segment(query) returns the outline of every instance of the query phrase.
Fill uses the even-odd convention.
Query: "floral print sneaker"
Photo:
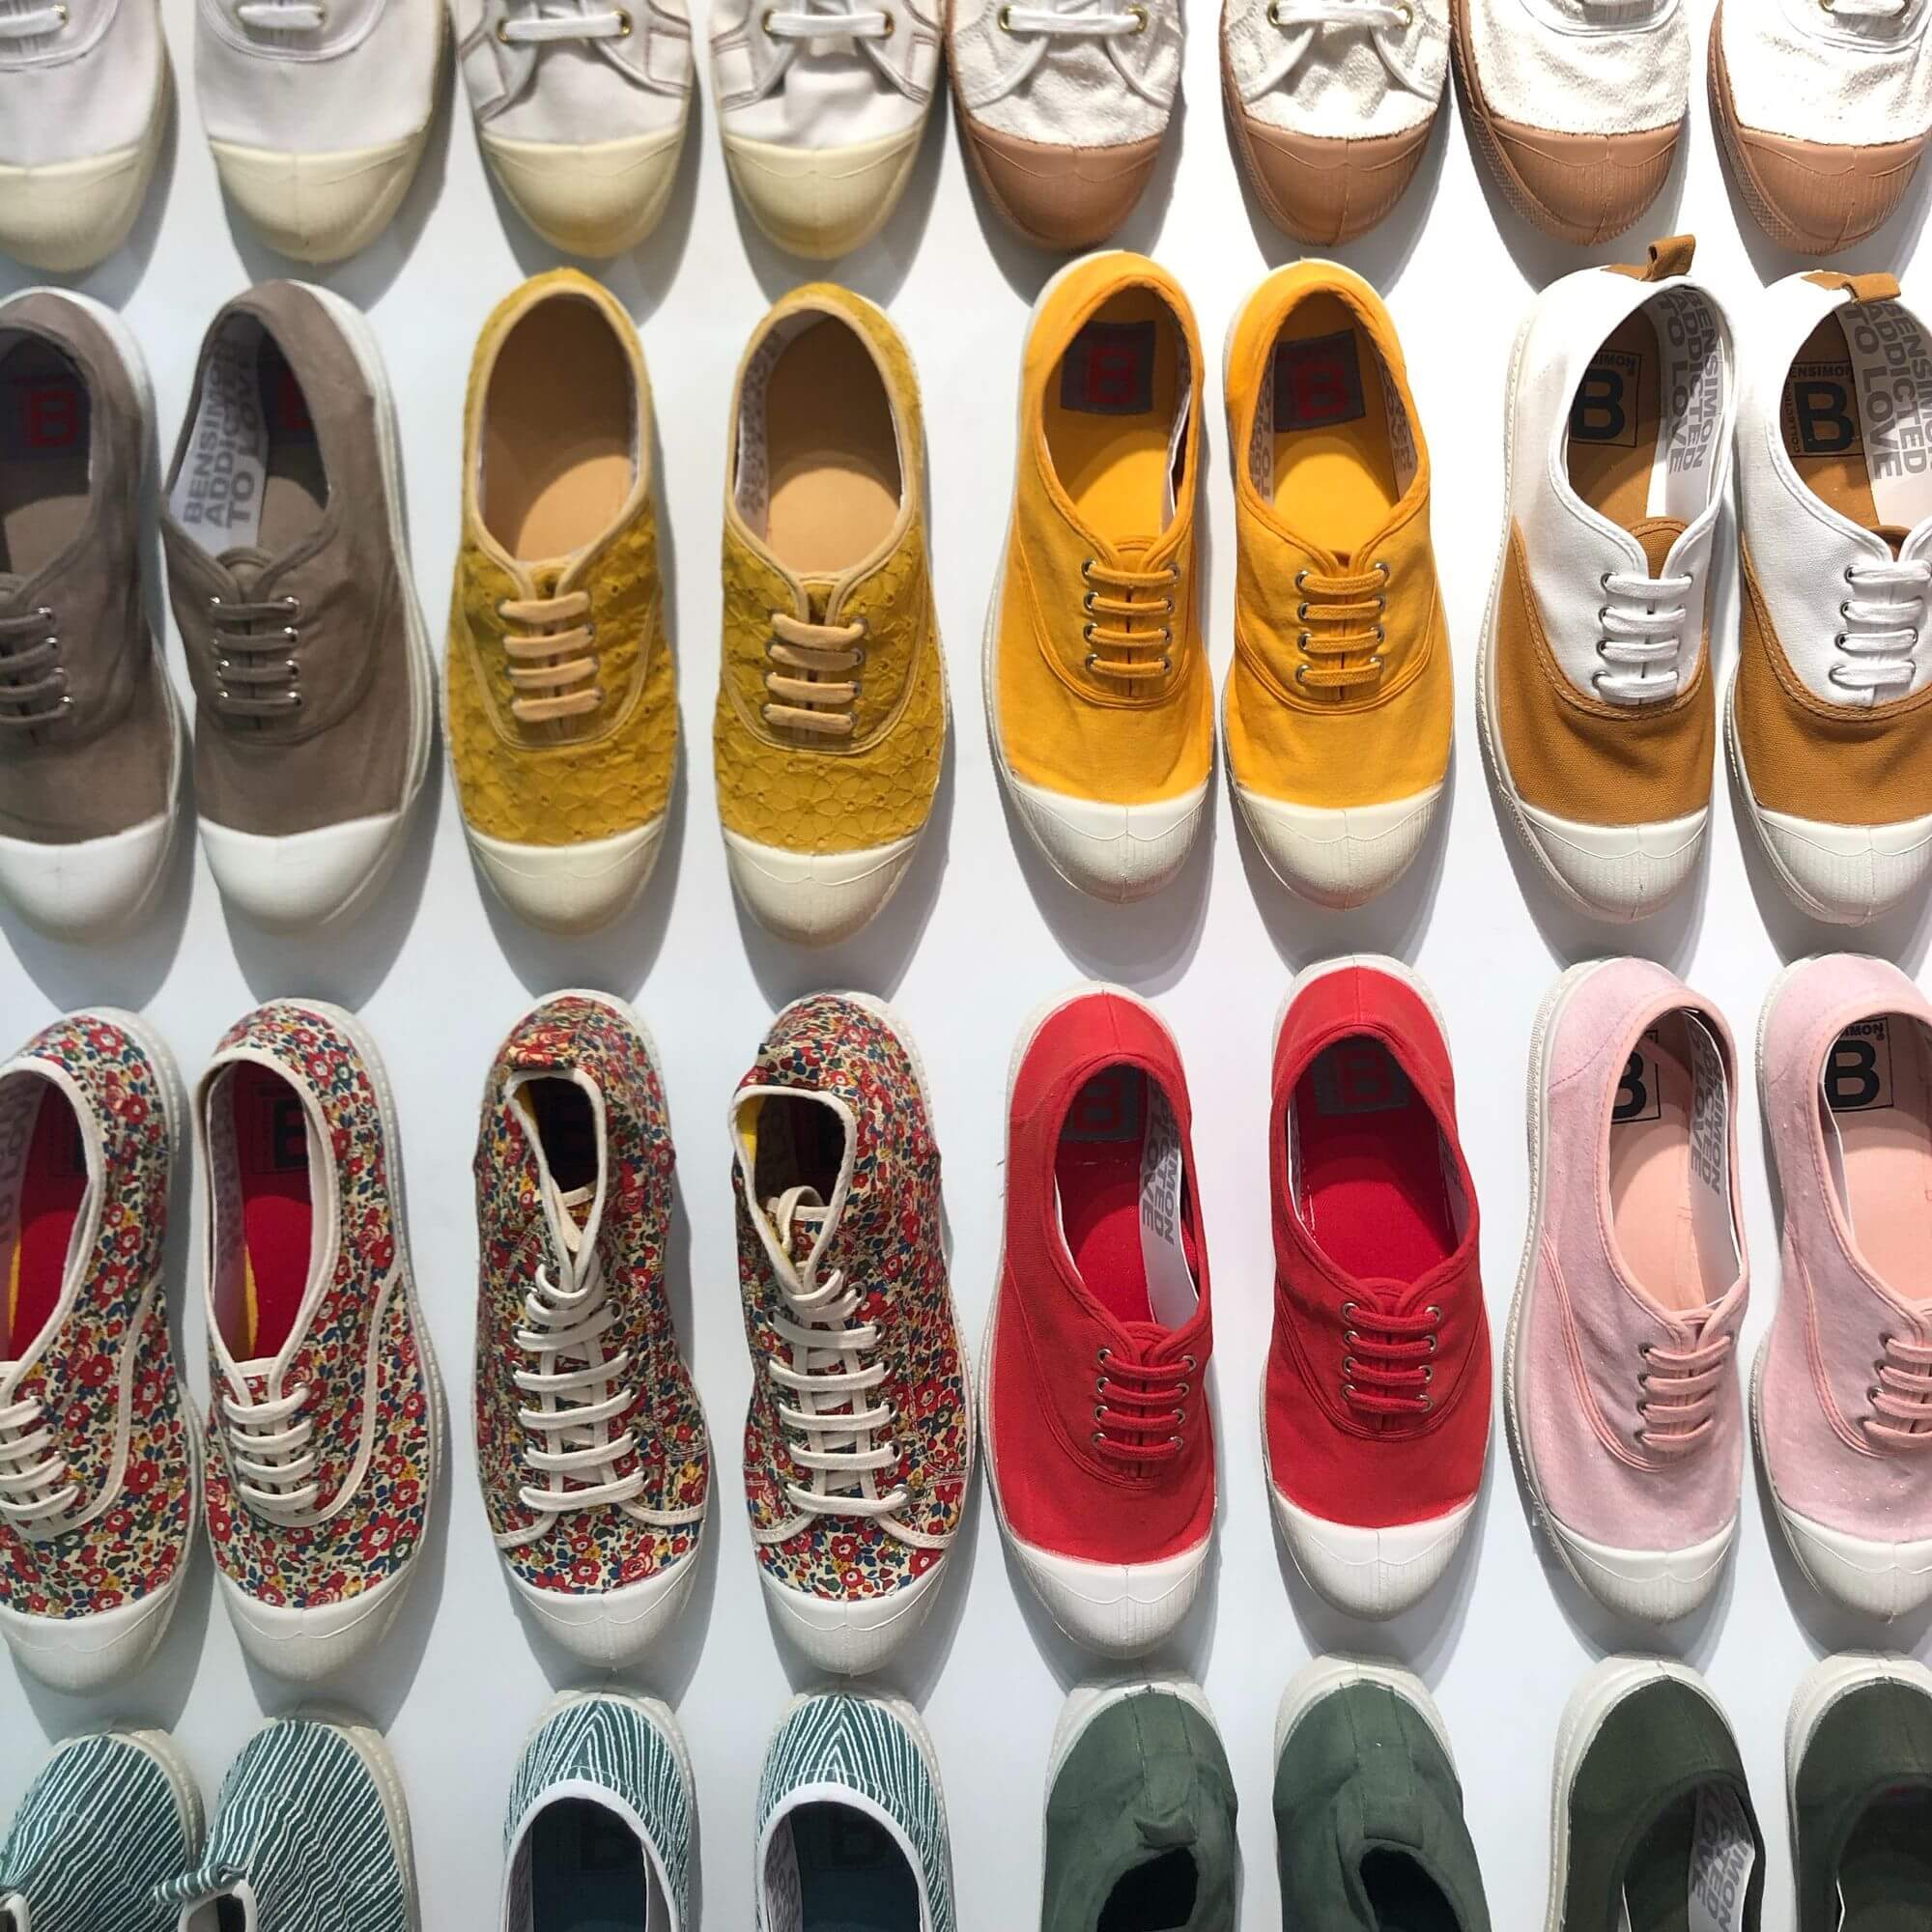
[[[0,1628],[20,1662],[47,1683],[70,1691],[90,1691],[148,1661],[173,1614],[195,1513],[196,1464],[168,1331],[163,1262],[169,1191],[182,1114],[178,1077],[165,1048],[132,1015],[105,1009],[76,1012],[43,1030],[0,1069]]]
[[[674,1155],[659,1068],[649,1035],[623,1003],[594,992],[561,992],[537,1003],[516,1023],[490,1068],[474,1164],[480,1254],[475,1372],[475,1433],[480,1479],[493,1533],[518,1593],[550,1635],[585,1661],[613,1667],[633,1662],[673,1620],[690,1593],[708,1495],[709,1447],[703,1413],[674,1328],[665,1288],[665,1252],[672,1207]]]
[[[754,1376],[743,1455],[747,1499],[762,1581],[782,1626],[819,1667],[850,1674],[877,1667],[913,1633],[930,1606],[962,1512],[973,1458],[971,1406],[942,1238],[940,1162],[917,1055],[888,1008],[861,994],[810,995],[780,1011],[733,1097],[731,1118],[741,1292]]]
[[[400,1151],[388,1083],[372,1041],[351,1014],[322,1002],[278,1000],[256,1009],[228,1030],[196,1095],[209,1209],[206,1300],[213,1397],[207,1424],[207,1521],[225,1597],[244,1648],[264,1668],[310,1681],[343,1666],[369,1648],[392,1623],[422,1543],[440,1456],[441,1391],[411,1272],[401,1215]]]

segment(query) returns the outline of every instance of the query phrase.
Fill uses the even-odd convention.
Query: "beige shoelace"
[[[591,618],[589,594],[578,589],[555,596],[499,600],[496,611],[505,626],[504,648],[510,661],[509,677],[519,695],[512,699],[511,712],[521,723],[539,724],[580,716],[596,709],[603,702],[604,691],[596,682],[600,663],[595,650],[596,625]]]
[[[869,624],[864,617],[842,624],[812,623],[777,611],[770,615],[772,634],[764,651],[773,668],[763,674],[768,696],[761,713],[767,724],[828,736],[846,737],[854,730],[853,707],[864,687],[861,677]]]
[[[1131,570],[1087,558],[1082,564],[1082,576],[1087,586],[1081,603],[1087,614],[1081,633],[1087,645],[1086,669],[1131,682],[1162,678],[1173,672],[1171,621],[1176,608],[1174,590],[1180,573],[1172,564],[1151,570]],[[1135,628],[1147,626],[1152,619],[1158,628]]]
[[[1378,681],[1384,663],[1378,649],[1386,636],[1379,617],[1386,607],[1387,564],[1378,561],[1367,571],[1334,575],[1308,569],[1297,570],[1294,584],[1301,597],[1295,614],[1302,627],[1296,640],[1304,661],[1295,668],[1296,683],[1306,689],[1335,692],[1339,697],[1354,687]]]

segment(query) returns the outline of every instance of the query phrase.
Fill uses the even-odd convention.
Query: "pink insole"
[[[48,1085],[38,1109],[21,1183],[18,1236],[9,1271],[4,1355],[15,1359],[34,1344],[58,1302],[72,1233],[86,1190],[86,1164],[75,1116],[63,1094]]]
[[[1644,1035],[1628,1060],[1613,1108],[1609,1137],[1608,1180],[1613,1225],[1620,1253],[1633,1277],[1662,1307],[1678,1313],[1705,1307],[1725,1284],[1707,1284],[1699,1263],[1691,1203],[1690,1121],[1693,1083],[1683,1017],[1672,1013]]]

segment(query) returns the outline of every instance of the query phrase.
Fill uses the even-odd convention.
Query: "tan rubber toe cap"
[[[1619,134],[1575,134],[1538,128],[1493,116],[1488,124],[1506,172],[1505,184],[1518,210],[1535,225],[1562,240],[1584,246],[1607,240],[1632,228],[1658,196],[1670,171],[1682,130],[1681,125]]]
[[[1160,152],[1160,136],[1100,148],[1063,147],[1000,132],[961,116],[968,145],[990,201],[1005,220],[1025,239],[1047,248],[1070,251],[1090,248],[1109,237],[1129,216],[1145,189]]]
[[[1915,175],[1925,147],[1923,139],[1861,147],[1818,144],[1738,128],[1727,142],[1752,213],[1774,241],[1800,253],[1833,253],[1872,234],[1897,209]]]
[[[1343,138],[1307,135],[1274,127],[1240,112],[1236,124],[1251,184],[1271,221],[1289,237],[1307,243],[1333,245],[1353,240],[1377,225],[1389,213],[1417,171],[1433,124],[1433,118],[1415,128],[1389,135]]]

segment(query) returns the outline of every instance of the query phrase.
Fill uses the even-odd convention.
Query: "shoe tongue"
[[[240,546],[218,554],[214,561],[227,570],[237,588],[246,591],[255,585],[274,564],[274,558],[257,547]]]
[[[1888,544],[1894,559],[1900,556],[1904,545],[1912,535],[1912,531],[1903,526],[1894,525],[1881,525],[1876,526],[1875,533]],[[0,596],[4,596],[4,580],[0,580]]]
[[[764,1211],[785,1256],[796,1266],[805,1264],[821,1237],[830,1213],[815,1188],[798,1185],[765,1201]]]
[[[1649,574],[1654,578],[1663,575],[1665,562],[1672,547],[1685,531],[1687,524],[1680,520],[1662,518],[1644,519],[1632,526],[1630,533],[1635,538],[1645,554]]]
[[[824,623],[831,601],[837,586],[831,579],[813,578],[801,581],[800,587],[808,606],[808,622]]]

